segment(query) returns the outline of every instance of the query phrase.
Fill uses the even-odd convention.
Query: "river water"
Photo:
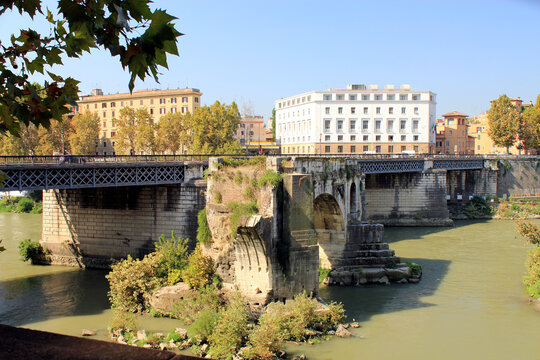
[[[322,288],[321,295],[324,299],[344,302],[350,320],[358,321],[362,327],[352,330],[356,337],[347,339],[334,339],[315,345],[288,345],[288,351],[294,354],[305,353],[309,359],[353,359],[358,358],[393,359],[540,359],[540,313],[530,306],[521,281],[527,249],[523,240],[516,235],[514,221],[494,221],[474,222],[460,221],[452,228],[386,228],[385,237],[397,254],[405,261],[413,261],[422,265],[424,274],[420,284],[391,285],[354,288]],[[25,238],[40,239],[41,215],[1,213],[0,218],[0,238],[7,251],[0,254],[0,323],[79,336],[83,328],[98,330],[97,338],[107,339],[106,329],[112,317],[107,298],[106,272],[53,266],[34,266],[19,261],[17,251],[17,243]],[[179,325],[178,320],[145,318],[138,319],[139,327],[152,331],[167,331]]]

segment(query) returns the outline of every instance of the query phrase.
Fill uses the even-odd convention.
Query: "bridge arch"
[[[314,226],[319,247],[319,256],[321,267],[329,269],[334,267],[332,261],[338,254],[334,254],[335,250],[340,249],[345,243],[345,224],[342,210],[337,200],[331,194],[324,193],[317,196],[313,202],[314,216]]]

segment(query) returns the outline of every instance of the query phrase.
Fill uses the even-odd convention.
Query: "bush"
[[[188,261],[187,243],[189,239],[177,238],[176,239],[174,231],[171,231],[171,238],[167,240],[163,234],[159,237],[158,242],[155,243],[156,252],[159,258],[159,262],[157,275],[165,280],[168,278],[170,272],[174,270],[178,270],[182,271],[187,265]]]
[[[198,223],[197,234],[197,238],[198,242],[203,243],[207,243],[211,242],[212,238],[211,239],[211,234],[207,221],[206,213],[206,209],[201,209],[203,210],[200,210],[197,217]]]
[[[48,252],[37,241],[33,241],[30,239],[25,239],[19,243],[18,247],[20,256],[23,261],[27,261],[30,260],[32,264],[36,264],[45,257]]]
[[[223,165],[221,166],[227,166],[235,168],[238,167],[242,166],[257,165],[264,165],[266,162],[266,157],[264,156],[256,156],[251,158],[245,159],[237,159],[230,157],[223,158]]]
[[[257,183],[260,188],[269,184],[273,186],[273,187],[277,187],[281,182],[283,178],[282,174],[276,172],[270,169],[267,169],[263,175],[258,179]]]
[[[526,261],[527,273],[524,277],[523,281],[526,287],[527,292],[534,298],[540,298],[540,246],[536,246],[528,252],[528,256]]]
[[[236,202],[232,202],[227,205],[228,209],[232,212],[230,219],[231,241],[234,241],[237,233],[238,221],[241,216],[247,216],[255,214],[258,212],[258,208],[257,203],[254,201],[247,204]]]
[[[222,300],[217,289],[212,286],[207,286],[207,287],[200,289],[196,292],[191,293],[182,300],[178,301],[173,307],[172,316],[176,318],[181,319],[188,325],[193,323],[197,314],[206,309],[211,309],[217,312],[221,308]]]
[[[246,307],[245,300],[238,293],[233,295],[228,305],[222,314],[214,329],[213,333],[209,337],[210,351],[209,353],[211,357],[220,359],[227,358],[231,358],[240,348],[244,341],[245,336],[247,336],[247,328],[249,317],[249,313]]]
[[[200,289],[212,283],[214,272],[214,261],[209,257],[204,255],[200,247],[197,247],[194,252],[190,255],[188,263],[182,274],[184,282],[194,289]]]
[[[322,284],[325,279],[329,277],[332,270],[333,269],[329,269],[323,268],[319,265],[318,273],[319,275],[319,284]]]
[[[135,331],[138,329],[136,322],[136,317],[133,313],[129,313],[118,310],[113,310],[113,316],[111,320],[110,329],[112,330],[121,329]]]
[[[208,339],[212,334],[221,315],[218,311],[210,308],[207,308],[198,313],[195,318],[193,323],[187,328],[187,335],[195,342],[200,343],[208,340]]]
[[[110,288],[108,295],[112,308],[130,312],[140,312],[146,309],[149,296],[152,291],[164,284],[164,280],[158,276],[159,271],[162,260],[160,253],[153,253],[146,256],[141,260],[137,259],[135,260],[129,255],[126,259],[112,265],[112,269],[110,273],[105,276],[109,282]]]
[[[29,198],[23,197],[25,198],[21,198],[17,204],[16,211],[16,212],[21,213],[28,213],[32,210],[34,206],[34,201]]]
[[[464,212],[467,217],[472,218],[491,215],[493,210],[486,200],[478,196],[474,196],[469,203],[465,209]]]
[[[518,222],[517,225],[517,230],[519,234],[527,239],[527,243],[529,244],[538,245],[540,244],[540,229],[535,225],[529,222]]]
[[[35,214],[41,214],[43,211],[43,204],[42,202],[38,202],[34,204],[34,206],[30,212],[30,213]]]
[[[415,263],[408,261],[410,262],[406,262],[406,264],[409,268],[411,272],[411,275],[416,276],[417,276],[421,275],[422,271],[422,270],[421,266]]]

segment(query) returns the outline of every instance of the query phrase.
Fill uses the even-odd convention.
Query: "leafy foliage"
[[[540,246],[536,246],[528,252],[528,256],[526,261],[527,273],[524,277],[523,281],[526,287],[527,292],[534,298],[540,298]]]
[[[171,231],[171,236],[168,240],[163,233],[155,244],[156,251],[159,255],[160,258],[158,272],[158,277],[167,278],[171,272],[171,271],[176,270],[182,271],[188,264],[188,251],[187,247],[188,239],[184,239],[179,237],[176,237],[174,231]]]
[[[174,305],[172,314],[174,318],[182,319],[187,324],[191,324],[195,319],[196,315],[206,309],[211,309],[217,312],[220,308],[222,304],[222,300],[218,291],[214,286],[207,286],[189,294],[183,299],[179,301]]]
[[[31,239],[25,239],[19,243],[18,247],[20,256],[23,261],[27,261],[30,260],[32,264],[36,264],[42,258],[47,254],[47,250],[42,247],[40,243],[36,241],[32,241]]]
[[[167,54],[178,55],[176,41],[180,34],[171,22],[176,19],[161,9],[150,10],[148,0],[125,1],[117,0],[58,1],[58,14],[53,14],[49,9],[45,15],[40,0],[28,1],[8,0],[3,2],[0,8],[0,16],[8,9],[17,9],[21,14],[26,13],[31,17],[42,16],[50,23],[51,34],[41,34],[32,29],[20,30],[19,36],[13,35],[10,43],[0,45],[0,132],[18,135],[22,125],[27,126],[31,123],[48,127],[51,119],[61,120],[70,110],[67,105],[76,105],[78,89],[78,81],[70,77],[64,78],[52,72],[54,67],[62,64],[62,58],[77,58],[95,48],[100,47],[119,57],[120,62],[130,73],[129,90],[133,90],[136,77],[144,80],[147,75],[151,75],[157,80],[159,66],[167,68]],[[30,76],[40,74],[49,78],[43,85],[30,82]]]
[[[518,222],[517,225],[517,230],[519,234],[527,239],[527,243],[529,244],[536,245],[540,245],[540,229],[535,225],[529,222]]]
[[[188,337],[195,340],[199,343],[207,340],[212,334],[216,326],[219,319],[220,319],[221,313],[211,308],[208,308],[201,311],[197,314],[193,323],[188,327],[187,331]]]
[[[120,329],[124,329],[134,331],[138,329],[136,322],[136,316],[132,313],[126,312],[119,310],[113,310],[113,315],[111,321],[110,326],[109,326],[111,330]]]
[[[470,218],[475,218],[480,216],[484,216],[491,215],[493,210],[487,201],[481,197],[477,196],[474,196],[469,203],[463,212]]]
[[[170,113],[161,117],[157,125],[157,138],[158,148],[160,152],[171,152],[173,155],[180,151],[183,147],[188,145],[190,140],[186,128],[182,114],[177,112],[178,113]]]
[[[495,145],[506,147],[507,149],[515,143],[518,133],[520,115],[509,99],[506,95],[502,95],[496,100],[492,101],[491,107],[488,111],[489,126],[488,133]]]
[[[521,118],[522,120],[518,132],[522,147],[526,150],[534,150],[540,148],[540,105],[538,102],[540,99],[540,94],[534,107],[529,108],[524,111]]]
[[[332,269],[322,268],[320,265],[318,269],[319,280],[319,284],[322,284],[325,279],[327,279],[332,271]]]
[[[182,273],[182,277],[185,283],[194,289],[200,289],[212,284],[214,273],[214,261],[209,257],[204,255],[199,245],[189,257],[189,261],[187,266]]]
[[[34,202],[31,198],[22,197],[17,204],[16,212],[22,213],[26,213],[30,212],[33,208],[34,206]]]
[[[93,155],[95,152],[95,141],[99,138],[100,124],[100,118],[95,112],[86,112],[84,113],[75,115],[72,120],[73,131],[69,136],[69,141],[72,154],[85,155]]]
[[[213,358],[219,359],[230,358],[239,350],[244,341],[244,339],[247,335],[248,327],[249,313],[247,309],[245,300],[238,293],[233,295],[217,323],[212,333],[209,337],[210,350],[209,354]]]
[[[197,234],[197,240],[201,243],[208,243],[212,241],[211,233],[208,224],[206,214],[206,209],[203,209],[199,211],[197,218],[198,223]]]
[[[266,157],[261,155],[260,155],[249,158],[241,158],[227,157],[223,158],[223,162],[221,167],[231,167],[236,168],[242,166],[249,166],[251,165],[256,166],[260,166],[265,164],[266,162]]]
[[[283,179],[283,178],[282,174],[276,172],[270,169],[267,169],[263,175],[258,179],[257,183],[259,187],[265,186],[269,184],[274,187],[276,187],[280,184]]]
[[[258,207],[255,201],[253,201],[247,204],[236,202],[232,202],[227,205],[228,209],[232,212],[230,219],[231,241],[235,239],[237,232],[238,225],[238,221],[241,216],[247,216],[255,214],[258,212]]]

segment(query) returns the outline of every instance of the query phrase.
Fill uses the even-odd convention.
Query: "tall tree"
[[[73,132],[68,136],[72,154],[89,155],[95,153],[96,143],[99,137],[100,125],[100,118],[95,112],[86,112],[82,114],[77,114],[72,118]]]
[[[183,121],[183,117],[179,112],[168,114],[161,117],[157,126],[157,134],[158,148],[160,152],[169,152],[175,155],[187,144],[187,135]]]
[[[538,95],[535,106],[527,109],[523,112],[521,118],[521,122],[519,130],[519,138],[521,142],[522,146],[525,150],[535,150],[540,149],[540,95]]]
[[[71,120],[65,115],[63,121],[52,120],[48,129],[44,127],[40,126],[38,130],[39,142],[36,148],[36,155],[42,155],[65,154],[71,152],[69,141],[69,138],[73,130]]]
[[[20,156],[25,155],[23,147],[21,138],[15,136],[11,134],[0,135],[0,155],[5,156]]]
[[[137,134],[137,127],[136,112],[133,108],[125,107],[120,110],[120,116],[114,120],[117,129],[116,134],[116,144],[115,149],[117,154],[131,154],[135,152],[135,141]]]
[[[216,101],[212,106],[205,106],[195,109],[194,114],[191,116],[188,133],[191,131],[193,138],[192,144],[194,152],[198,154],[213,154],[240,153],[240,144],[234,138],[240,119],[240,114],[237,106],[235,102],[230,105],[226,105]]]
[[[506,95],[502,95],[498,99],[491,102],[491,106],[488,112],[488,121],[489,125],[488,134],[496,146],[506,147],[507,153],[509,152],[509,148],[514,144],[517,138],[520,121],[520,114],[512,104]]]
[[[23,150],[25,155],[36,155],[36,150],[39,144],[39,135],[38,128],[34,124],[30,124],[27,126],[21,126],[20,135],[21,142]]]
[[[158,150],[158,144],[157,140],[156,135],[157,126],[153,123],[153,119],[149,113],[145,111],[145,114],[141,113],[137,118],[137,133],[135,139],[135,145],[136,149],[143,152],[147,154],[155,154]]]
[[[158,78],[158,65],[167,68],[167,54],[178,55],[177,44],[177,37],[181,36],[172,23],[175,18],[160,9],[152,11],[149,6],[150,0],[59,0],[56,13],[45,10],[40,0],[2,0],[0,4],[0,15],[15,8],[19,13],[28,15],[33,19],[40,16],[50,23],[51,30],[50,34],[42,34],[30,28],[21,30],[18,36],[13,35],[10,42],[0,43],[0,133],[8,132],[18,136],[22,124],[27,125],[31,123],[48,127],[52,118],[62,122],[62,116],[69,112],[68,104],[75,105],[78,97],[78,81],[70,77],[65,78],[53,73],[55,66],[62,64],[62,58],[78,58],[84,53],[89,53],[92,48],[102,48],[109,51],[112,56],[119,56],[120,64],[130,72],[129,90],[133,91],[135,78],[143,79],[148,75]],[[32,78],[36,73],[47,78],[41,85],[32,83]]]

